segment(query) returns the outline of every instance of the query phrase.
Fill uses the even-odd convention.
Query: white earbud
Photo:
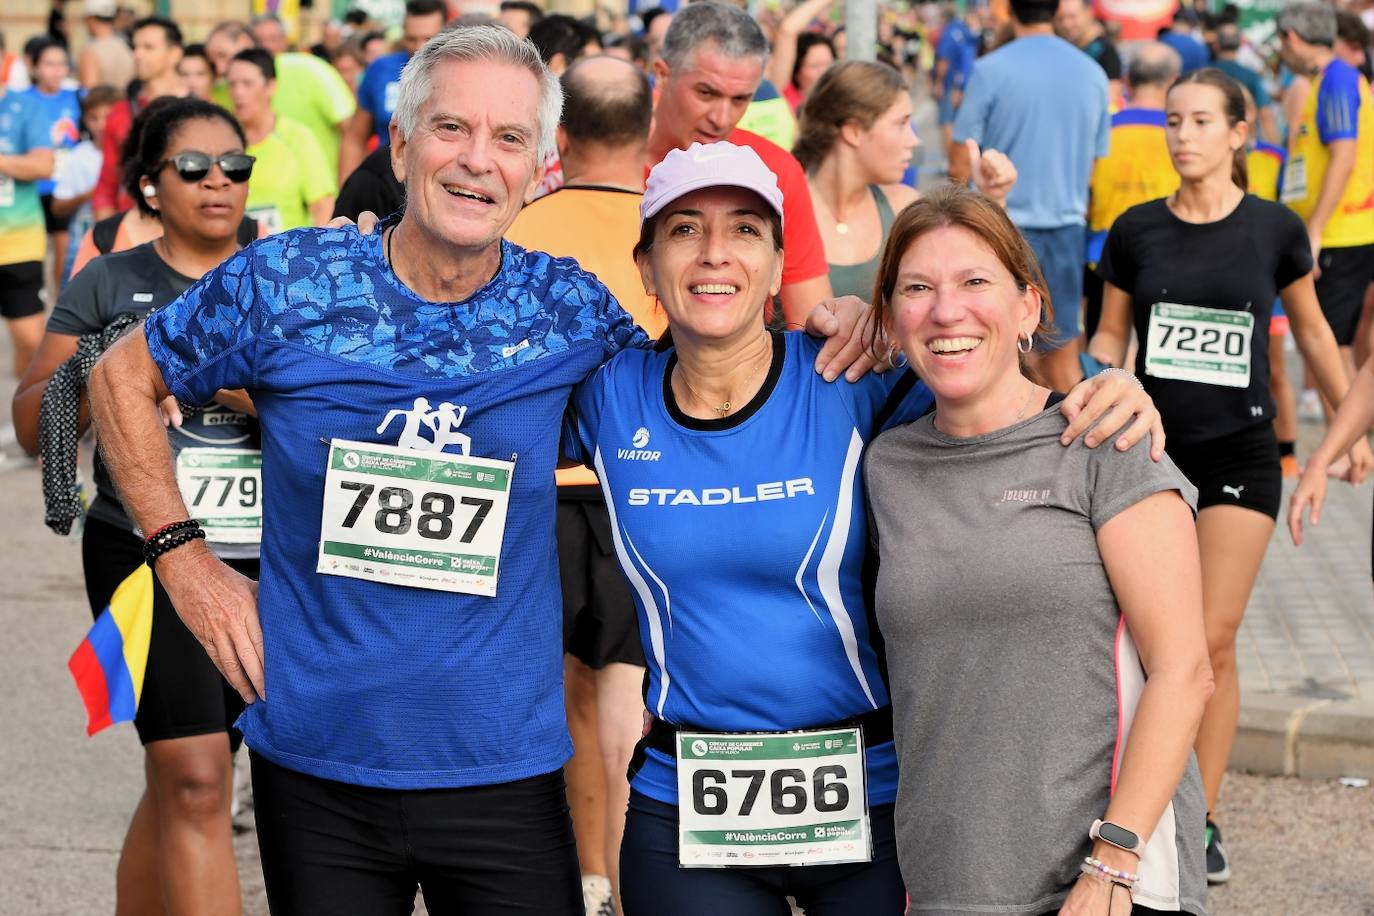
[[[156,196],[157,192],[153,186],[149,185],[142,188],[142,193],[144,197],[149,198]]]

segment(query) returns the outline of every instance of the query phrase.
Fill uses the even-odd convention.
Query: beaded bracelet
[[[1118,885],[1129,888],[1133,885],[1108,876],[1097,869],[1084,863],[1079,866],[1081,874],[1104,884]]]
[[[162,526],[144,539],[144,543],[147,544],[160,536],[168,533],[191,528],[197,524],[194,519],[184,519],[186,520],[174,521]]]
[[[1137,376],[1125,369],[1118,367],[1109,367],[1098,373],[1099,376],[1111,373],[1119,373],[1127,378],[1140,390],[1144,390],[1143,384]]]
[[[1088,856],[1083,860],[1082,870],[1086,872],[1091,869],[1109,878],[1116,879],[1132,883],[1136,882],[1139,878],[1138,874],[1114,869],[1092,856]]]
[[[171,550],[197,539],[205,539],[206,533],[196,520],[186,520],[162,528],[146,540],[143,546],[143,554],[145,561],[151,565],[158,558]]]

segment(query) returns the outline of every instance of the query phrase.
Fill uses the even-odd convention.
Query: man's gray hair
[[[671,69],[677,70],[692,52],[707,42],[714,43],[724,57],[733,60],[754,56],[766,61],[769,50],[767,40],[755,19],[742,9],[721,2],[693,2],[675,13],[664,39],[660,56]]]
[[[408,138],[418,125],[421,109],[432,91],[431,70],[440,62],[450,60],[465,62],[500,62],[529,70],[539,82],[541,93],[537,116],[537,162],[542,163],[556,148],[555,134],[562,110],[563,94],[559,80],[546,67],[534,45],[501,26],[481,25],[446,29],[427,42],[410,60],[403,69],[399,84],[398,97],[393,117],[402,136]],[[487,91],[496,94],[505,90],[495,85]]]
[[[1140,47],[1132,58],[1127,71],[1127,83],[1133,88],[1148,86],[1169,87],[1179,76],[1182,69],[1181,56],[1171,47],[1159,42],[1148,42]]]
[[[1333,47],[1337,36],[1337,17],[1334,9],[1323,2],[1300,2],[1286,5],[1280,10],[1276,18],[1276,28],[1280,31],[1291,31],[1310,44]]]

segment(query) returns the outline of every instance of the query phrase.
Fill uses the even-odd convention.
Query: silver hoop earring
[[[905,368],[908,364],[908,360],[905,353],[899,351],[898,347],[895,343],[891,343],[888,347],[885,360],[887,365],[895,369],[900,369]]]
[[[1025,348],[1022,347],[1022,338],[1018,334],[1017,341],[1017,351],[1023,355],[1029,354],[1034,347],[1033,333],[1027,332],[1025,339]]]

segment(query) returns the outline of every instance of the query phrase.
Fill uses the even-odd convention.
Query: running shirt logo
[[[457,430],[466,416],[467,406],[456,406],[446,401],[432,409],[426,397],[416,397],[411,410],[392,409],[375,431],[381,435],[397,416],[404,418],[401,432],[396,442],[398,447],[424,451],[442,452],[450,445],[458,445],[458,454],[465,456],[470,455],[471,441],[469,436]],[[429,439],[422,435],[422,427],[430,432]]]
[[[641,426],[636,430],[631,439],[631,448],[617,448],[616,457],[621,460],[658,462],[663,454],[658,450],[651,450],[647,449],[650,439],[650,434],[647,428]]]
[[[1047,489],[1005,489],[1000,502],[1044,504],[1048,501],[1051,495],[1051,490]]]
[[[810,477],[782,481],[758,483],[753,487],[709,487],[698,490],[667,488],[632,488],[628,490],[627,505],[632,507],[653,505],[662,506],[708,506],[751,503],[794,498],[802,495],[815,496],[815,488]]]

